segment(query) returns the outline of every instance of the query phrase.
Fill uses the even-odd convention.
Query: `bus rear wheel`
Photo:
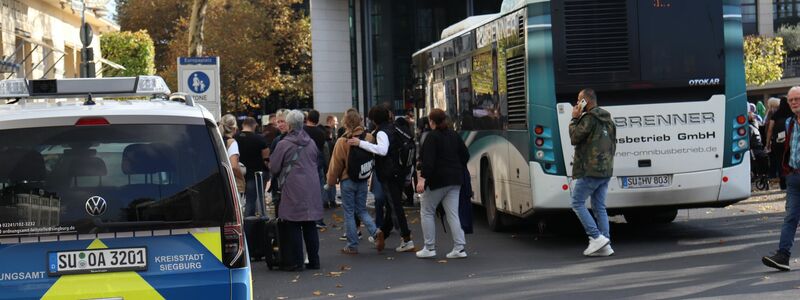
[[[505,229],[502,218],[502,213],[497,210],[496,205],[496,196],[494,179],[492,170],[487,161],[484,161],[481,176],[482,180],[481,185],[482,196],[481,198],[486,211],[487,222],[489,227],[492,231],[499,232]]]
[[[638,209],[624,212],[623,214],[627,223],[634,224],[665,224],[673,222],[676,219],[678,211],[677,209]]]

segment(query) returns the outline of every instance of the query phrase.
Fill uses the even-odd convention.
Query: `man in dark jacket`
[[[320,174],[325,174],[326,168],[323,156],[323,148],[325,144],[325,131],[319,125],[320,112],[312,109],[306,114],[304,130],[310,137],[313,141],[318,151],[318,157],[317,162],[319,178],[319,186],[321,198],[325,192],[323,188],[324,184],[324,177]],[[324,228],[327,226],[322,219],[317,222],[317,228]],[[328,208],[328,204],[324,203],[324,207]]]
[[[573,160],[573,177],[575,181],[572,196],[572,207],[582,224],[589,238],[589,245],[583,254],[587,256],[609,256],[614,253],[610,245],[610,233],[607,213],[605,207],[605,200],[609,182],[613,172],[613,162],[616,146],[616,128],[611,117],[610,113],[598,107],[596,93],[591,89],[583,89],[578,96],[578,104],[573,109],[569,129],[571,144],[575,146],[575,152]],[[589,212],[585,205],[585,201],[590,195],[595,220]]]

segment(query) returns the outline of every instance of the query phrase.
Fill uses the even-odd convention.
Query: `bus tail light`
[[[727,176],[723,176],[722,179],[723,182],[726,183],[730,180],[729,179]]]
[[[744,154],[749,148],[749,142],[747,118],[743,115],[738,115],[733,121],[732,127],[733,130],[731,136],[731,164],[732,166],[740,164],[743,160]]]
[[[534,156],[537,161],[540,162],[545,173],[552,174],[556,174],[557,170],[555,164],[555,154],[553,144],[553,134],[551,128],[541,125],[535,125],[533,135],[534,147]]]
[[[740,127],[738,130],[738,134],[741,136],[743,136],[747,134],[747,131],[745,127]]]

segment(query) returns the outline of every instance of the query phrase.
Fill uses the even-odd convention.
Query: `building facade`
[[[325,114],[338,114],[353,106],[363,113],[371,106],[381,103],[390,103],[397,113],[411,108],[414,101],[410,92],[412,84],[411,54],[439,40],[442,30],[470,16],[500,12],[502,0],[416,0],[402,1],[380,0],[312,0],[310,6],[312,41],[312,67],[314,108]]]
[[[39,79],[44,78],[66,78],[79,77],[80,73],[81,55],[80,51],[83,45],[79,35],[81,24],[81,10],[74,8],[71,2],[76,0],[0,0],[0,28],[3,32],[0,36],[0,56],[2,60],[0,64],[0,79],[17,78]],[[108,10],[87,8],[85,12],[86,21],[93,29],[93,38],[91,44],[98,73],[101,68],[107,68],[111,64],[104,64],[101,58],[99,36],[106,32],[119,31],[119,26],[103,18]]]

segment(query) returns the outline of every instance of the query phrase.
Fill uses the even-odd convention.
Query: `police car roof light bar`
[[[100,97],[109,96],[114,97],[167,95],[171,93],[167,85],[161,77],[155,76],[140,76],[134,77],[94,78],[81,78],[34,80],[18,79],[0,80],[0,99],[25,98],[33,99],[38,98],[47,98],[77,96],[87,96]]]

